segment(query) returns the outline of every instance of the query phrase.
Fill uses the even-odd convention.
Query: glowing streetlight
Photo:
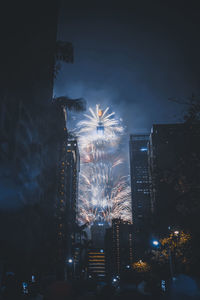
[[[154,239],[152,243],[154,246],[158,246],[159,245],[159,241],[155,240]]]

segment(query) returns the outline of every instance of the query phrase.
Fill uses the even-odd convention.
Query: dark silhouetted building
[[[103,248],[104,250],[105,245],[104,245],[106,229],[110,227],[109,226],[107,222],[103,221],[95,221],[93,225],[91,227],[91,233],[93,246],[96,248]]]
[[[59,277],[64,277],[64,270],[71,268],[71,264],[74,263],[75,241],[75,226],[77,210],[78,183],[78,179],[80,168],[80,159],[77,141],[74,137],[69,135],[65,127],[63,128],[64,134],[63,142],[60,151],[60,156],[58,170],[58,190],[56,208],[57,232],[57,237],[58,245],[57,249],[58,253],[57,260],[58,258]]]
[[[141,259],[144,255],[145,250],[147,250],[148,244],[148,232],[149,224],[148,224],[150,212],[150,191],[148,169],[148,152],[147,145],[149,138],[149,136],[145,134],[141,135],[136,135],[132,134],[130,137],[129,147],[130,153],[130,167],[131,181],[132,203],[132,207],[133,229],[134,227],[133,235],[134,245],[133,243],[134,256],[134,260]]]
[[[57,164],[59,156],[59,146],[63,136],[61,116],[56,107],[52,104],[53,90],[53,83],[59,69],[56,59],[66,62],[73,62],[73,49],[70,43],[56,41],[59,5],[59,1],[23,1],[12,3],[12,10],[9,2],[3,2],[1,9],[2,16],[0,19],[3,25],[0,26],[1,34],[0,62],[1,66],[0,75],[0,107],[1,111],[0,132],[0,178],[1,184],[0,209],[1,216],[0,221],[0,239],[7,241],[13,251],[3,251],[7,254],[6,263],[15,264],[15,270],[21,272],[33,269],[46,273],[53,271],[55,260],[55,241],[54,230],[55,202],[57,190],[56,179]],[[3,213],[5,206],[8,211],[17,208],[14,214]],[[29,266],[25,260],[29,260]]]
[[[184,228],[192,228],[194,220],[198,220],[197,215],[199,212],[199,206],[197,205],[197,201],[200,190],[200,145],[199,141],[200,137],[200,125],[196,124],[160,124],[152,126],[149,145],[149,162],[151,181],[151,209],[154,217],[155,225],[154,231],[166,231],[169,225],[180,225]]]
[[[130,267],[133,261],[133,225],[120,219],[112,219],[112,227],[106,230],[105,242],[106,258],[106,265],[107,273],[108,277],[119,275],[127,268],[131,268]]]

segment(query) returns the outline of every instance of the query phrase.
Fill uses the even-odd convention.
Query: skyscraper
[[[140,135],[136,135],[132,134],[130,137],[129,147],[130,153],[130,167],[131,181],[132,201],[132,205],[133,223],[134,233],[133,237],[134,241],[134,260],[138,260],[143,256],[148,244],[148,223],[147,225],[150,209],[150,190],[149,186],[148,163],[148,153],[147,144],[150,137],[146,134]]]
[[[78,182],[78,176],[80,169],[80,160],[78,147],[76,139],[68,134],[66,129],[64,126],[64,136],[62,145],[60,151],[60,156],[58,170],[58,190],[56,208],[57,230],[57,238],[58,246],[57,253],[58,253],[57,257],[58,277],[63,279],[65,267],[67,268],[68,264],[68,261],[73,261],[74,252],[75,236],[75,227],[77,208]]]
[[[200,128],[199,124],[155,124],[152,128],[150,136],[149,147],[149,161],[151,181],[151,208],[154,216],[155,224],[155,230],[167,230],[168,226],[169,226],[181,223],[183,225],[187,221],[186,227],[191,226],[192,219],[196,218],[195,215],[199,210],[197,203],[198,203],[200,180],[199,174],[200,148],[199,137],[200,139]]]
[[[149,145],[149,161],[151,181],[151,207],[155,218],[159,224],[159,228],[165,230],[169,225],[180,223],[178,222],[184,223],[185,216],[191,214],[193,210],[197,212],[199,207],[195,204],[198,198],[200,181],[199,174],[199,163],[200,157],[199,153],[200,149],[199,141],[200,133],[200,126],[197,124],[158,124],[152,126]],[[191,218],[187,218],[188,224]]]

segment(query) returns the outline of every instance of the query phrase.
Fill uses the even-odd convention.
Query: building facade
[[[199,165],[200,157],[200,147],[199,143],[200,133],[200,125],[196,124],[160,124],[152,126],[149,144],[149,162],[151,181],[151,208],[155,221],[155,231],[158,229],[165,231],[169,226],[182,224],[188,227],[191,222],[195,215],[199,210],[197,203],[198,196],[200,191],[200,169]]]
[[[133,225],[120,219],[113,219],[111,228],[107,229],[105,239],[106,260],[106,264],[107,272],[108,277],[119,275],[127,268],[129,268],[133,261]]]
[[[107,222],[103,221],[95,221],[91,227],[91,235],[93,246],[96,248],[104,248],[105,246],[105,237],[106,229],[109,228],[109,224]]]
[[[73,275],[71,271],[71,263],[75,264],[74,263],[75,243],[75,227],[77,211],[78,183],[79,174],[80,168],[80,159],[77,141],[75,137],[68,135],[66,127],[64,127],[64,133],[63,142],[61,146],[60,153],[60,158],[58,164],[58,189],[56,206],[57,236],[57,245],[58,243],[57,252],[57,267],[58,277],[62,278],[67,277],[68,268],[70,270],[70,274]]]
[[[148,246],[148,235],[150,208],[150,190],[148,168],[148,153],[147,144],[150,136],[146,134],[142,135],[136,135],[132,134],[130,137],[129,147],[130,159],[131,188],[132,196],[132,213],[134,233],[133,237],[134,243],[134,260],[138,260],[142,258]]]
[[[54,79],[58,71],[57,61],[73,62],[73,48],[71,43],[57,41],[57,29],[59,9],[59,1],[43,2],[37,0],[29,2],[25,1],[13,3],[10,10],[10,3],[4,2],[1,8],[2,15],[1,38],[0,61],[1,65],[0,76],[0,113],[1,117],[0,132],[0,176],[3,187],[0,199],[0,210],[4,210],[5,204],[9,203],[8,209],[18,208],[17,214],[26,215],[20,219],[24,222],[19,231],[17,225],[10,226],[15,222],[14,214],[10,214],[11,221],[1,216],[2,224],[6,224],[6,230],[2,228],[1,235],[2,239],[8,240],[14,250],[17,246],[16,241],[16,236],[23,237],[23,243],[28,244],[17,252],[23,253],[22,258],[30,255],[32,267],[42,272],[51,272],[54,267],[55,251],[54,247],[55,243],[54,229],[55,201],[57,191],[56,178],[57,163],[59,156],[59,146],[63,136],[63,129],[60,114],[52,103]],[[25,236],[31,234],[35,249]],[[22,263],[24,270],[28,264]],[[22,266],[18,267],[21,273]],[[10,255],[9,261],[14,256]],[[15,232],[12,231],[15,226]]]
[[[88,251],[88,278],[94,278],[98,280],[102,280],[105,279],[106,273],[105,254],[104,249],[100,249],[94,248],[96,249],[90,249],[92,250]]]
[[[12,10],[9,3],[3,2],[1,9],[2,16],[1,37],[0,62],[1,66],[0,75],[0,108],[1,112],[0,139],[0,164],[1,192],[0,199],[1,225],[0,235],[2,240],[9,244],[10,252],[6,251],[5,269],[8,263],[19,274],[25,273],[32,268],[40,272],[49,272],[53,261],[53,256],[51,252],[53,241],[53,214],[56,190],[55,185],[56,162],[57,156],[54,151],[56,147],[52,147],[53,141],[52,129],[58,120],[50,117],[54,114],[51,103],[52,99],[58,15],[58,1],[53,1],[47,5],[36,0],[32,2],[23,1],[16,3],[12,3]],[[49,117],[53,121],[48,124]],[[3,251],[1,246],[0,257]],[[8,214],[4,212],[5,207]]]

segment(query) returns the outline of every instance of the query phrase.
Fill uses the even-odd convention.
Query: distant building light
[[[130,265],[127,265],[126,268],[129,269],[130,267]]]
[[[22,282],[23,294],[28,294],[28,284],[26,282]]]
[[[102,249],[101,248],[100,253],[103,253],[105,251]]]
[[[105,224],[102,223],[98,223],[98,226],[103,226]]]
[[[113,278],[113,282],[116,282],[118,280],[115,278]]]
[[[71,259],[72,258],[68,259],[68,263],[72,263],[74,261]]]
[[[68,143],[67,146],[71,146],[71,143]]]
[[[22,283],[23,289],[24,289],[28,287],[28,284],[25,282]]]
[[[148,149],[144,147],[143,147],[139,149],[141,150],[139,151],[144,152],[148,150]]]
[[[166,284],[165,280],[161,280],[161,288],[165,293],[166,289]]]

